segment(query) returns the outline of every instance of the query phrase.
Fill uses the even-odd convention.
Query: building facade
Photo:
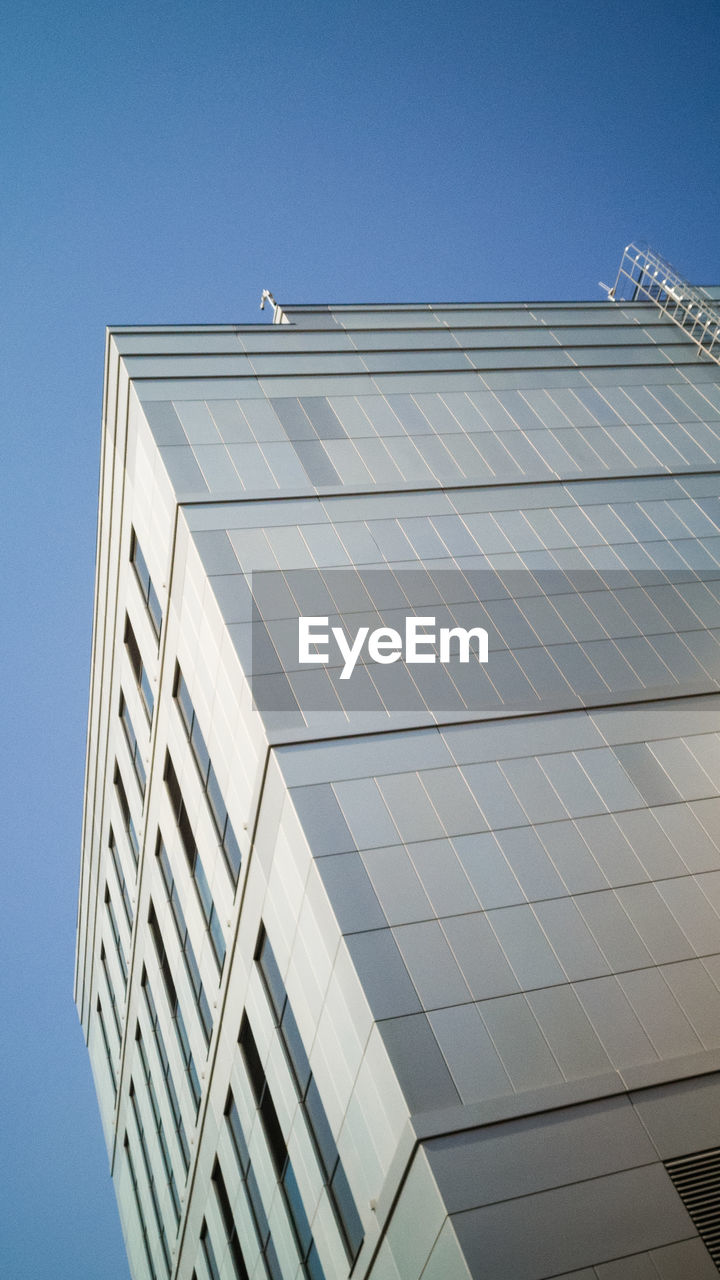
[[[630,302],[274,307],[275,324],[110,329],[107,340],[96,587],[75,991],[94,1076],[132,1274],[138,1280],[340,1279],[397,1280],[702,1280],[715,1274],[720,1111],[720,369],[653,300]],[[488,639],[487,661],[440,653],[429,621],[450,629],[482,627]],[[415,660],[397,646],[410,618],[423,618]],[[297,638],[303,617],[314,630],[303,662]],[[351,675],[345,649],[365,635]]]

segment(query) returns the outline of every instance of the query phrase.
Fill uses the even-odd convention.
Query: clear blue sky
[[[597,280],[611,281],[626,241],[646,238],[695,282],[720,283],[718,62],[720,10],[716,0],[505,0],[417,0],[234,0],[128,0],[122,5],[59,0],[6,5],[0,25],[2,316],[3,691],[0,1143],[0,1272],[13,1280],[124,1280],[127,1272],[85,1049],[71,999],[90,646],[104,333],[107,322],[256,322],[262,288],[289,302],[601,297]]]

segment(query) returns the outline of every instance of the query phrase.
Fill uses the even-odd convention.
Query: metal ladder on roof
[[[705,355],[720,365],[720,304],[706,296],[702,290],[687,283],[667,261],[647,246],[629,244],[624,251],[615,283],[608,291],[608,299],[618,301],[648,300],[656,304],[661,312],[679,326],[697,346],[699,355]]]

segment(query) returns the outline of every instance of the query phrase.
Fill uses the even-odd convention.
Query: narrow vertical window
[[[138,741],[124,696],[122,691],[120,695],[119,713],[130,754],[133,767],[138,783],[141,794],[144,798],[146,783],[146,774]]]
[[[149,722],[153,721],[154,697],[147,672],[143,663],[139,646],[128,615],[126,613],[124,639],[131,667]]]
[[[135,529],[131,529],[130,559],[133,566],[156,638],[159,640],[162,624],[162,610],[148,570],[146,562],[135,533]]]
[[[363,1241],[363,1227],[337,1148],[324,1106],[306,1054],[302,1040],[273,951],[264,927],[261,926],[255,956],[297,1094],[315,1150],[319,1165],[338,1224],[348,1258],[352,1261],[356,1256]]]

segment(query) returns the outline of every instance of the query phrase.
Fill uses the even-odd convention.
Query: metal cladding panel
[[[706,1096],[675,1081],[717,1071],[720,1046],[720,372],[699,361],[687,337],[649,303],[286,307],[281,325],[118,331],[109,343],[114,404],[108,409],[105,522],[96,642],[95,714],[92,759],[118,760],[125,805],[114,774],[97,784],[97,817],[87,822],[82,997],[105,1112],[115,1125],[116,1169],[139,1273],[145,1265],[135,1215],[158,1266],[177,1238],[183,1277],[213,1241],[224,1269],[232,1231],[213,1171],[220,1168],[254,1268],[248,1169],[237,1172],[228,1125],[228,1080],[238,1101],[284,1273],[302,1266],[263,1136],[237,1034],[244,1010],[275,1102],[275,1154],[286,1143],[327,1275],[344,1273],[350,1255],[338,1232],[340,1205],[356,1203],[365,1237],[354,1274],[388,1274],[539,1277],[592,1273],[605,1280],[645,1275],[704,1274],[706,1255],[661,1163],[697,1152]],[[426,615],[451,632],[476,627],[487,636],[487,658],[468,663],[430,641],[433,662],[382,661],[366,642],[350,674],[335,632],[399,634]],[[292,1005],[283,1042],[256,964],[261,935],[276,949]],[[300,659],[299,620],[327,617],[327,662]],[[305,1122],[313,1113],[325,1150],[340,1151],[342,1175],[329,1191]],[[301,1097],[292,1080],[308,1060],[315,1090]],[[139,539],[148,564],[132,567],[121,568]],[[185,1172],[198,1189],[177,1209]],[[142,1171],[165,1164],[159,1192]],[[169,757],[184,807],[169,793]],[[108,820],[121,848],[114,867]]]

